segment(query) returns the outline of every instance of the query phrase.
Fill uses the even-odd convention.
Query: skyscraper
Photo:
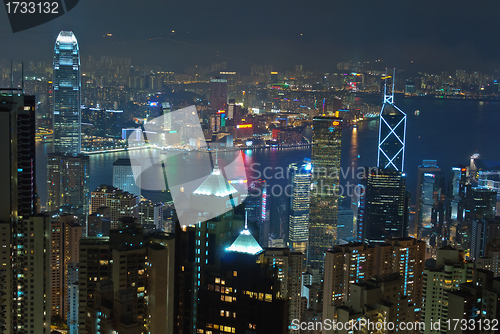
[[[47,156],[47,210],[50,212],[61,210],[67,213],[85,215],[89,213],[90,196],[89,189],[89,157],[82,154],[75,155],[71,155],[56,153],[49,153]]]
[[[380,113],[379,132],[378,155],[377,165],[379,168],[396,170],[403,173],[404,167],[405,141],[406,137],[406,114],[394,104],[394,81],[395,69],[392,79],[392,93],[388,94],[387,80],[391,78],[385,75],[384,92],[384,97],[382,109]]]
[[[342,119],[329,116],[318,116],[313,118],[313,130],[311,160],[312,169],[310,203],[308,257],[308,266],[312,269],[317,269],[322,273],[324,255],[327,250],[334,247],[337,241],[337,230],[336,225],[337,221],[338,205],[339,178],[341,147]]]
[[[78,263],[79,259],[79,241],[82,235],[82,227],[76,223],[77,219],[71,215],[60,216],[58,221],[51,222],[51,248],[50,252],[51,264],[50,276],[51,282],[51,314],[65,321],[69,309],[68,300],[68,281],[70,281],[68,276],[70,273],[69,269],[70,264]]]
[[[217,77],[211,79],[210,86],[210,108],[214,110],[226,110],[227,104],[227,93],[228,89],[227,84],[227,80]]]
[[[141,197],[141,189],[137,185],[135,181],[134,176],[133,169],[135,169],[137,175],[140,174],[141,166],[132,166],[130,159],[117,159],[113,164],[113,186],[122,190],[130,193],[138,197],[139,201]]]
[[[407,232],[407,206],[405,188],[405,178],[400,171],[375,169],[366,171],[362,184],[364,190],[361,194],[357,223],[357,241],[371,243],[383,243],[386,238],[392,238],[405,237]]]
[[[75,35],[70,31],[61,31],[56,40],[54,49],[53,72],[53,124],[54,148],[55,152],[71,154],[79,154],[81,150],[81,83],[80,60],[79,47]]]
[[[35,161],[36,157],[35,146],[35,96],[25,95],[20,91],[8,89],[0,92],[0,152],[4,160],[0,167],[0,184],[1,188],[0,199],[3,204],[0,208],[0,221],[15,223],[18,218],[27,218],[31,215],[36,214],[38,210],[36,200],[36,184]]]
[[[305,253],[308,237],[309,213],[311,174],[311,162],[305,160],[300,163],[293,163],[289,165],[289,169],[291,185],[291,197],[289,223],[289,230],[288,235],[289,243],[289,247],[295,251]]]
[[[433,160],[424,160],[422,164],[418,168],[416,202],[416,210],[415,225],[419,228],[418,235],[422,236],[422,229],[429,229],[441,222],[442,222],[444,213],[444,181],[441,177],[441,170],[437,165],[437,161]]]

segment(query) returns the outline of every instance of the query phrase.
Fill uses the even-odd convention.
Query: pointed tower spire
[[[248,213],[249,212],[245,211],[245,230],[248,230]]]
[[[218,148],[216,148],[216,155],[214,168],[217,168],[218,166]]]

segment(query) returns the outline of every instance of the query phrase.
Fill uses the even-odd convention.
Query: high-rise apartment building
[[[441,322],[442,328],[447,328],[449,302],[448,297],[448,293],[459,289],[460,284],[472,281],[474,264],[465,262],[463,252],[454,249],[450,247],[445,247],[437,250],[437,259],[435,268],[429,268],[424,270],[423,279],[423,290],[422,313],[421,321],[425,323],[425,331],[422,333],[436,333],[431,328],[431,323]]]
[[[289,246],[292,250],[305,253],[306,249],[309,232],[309,210],[310,196],[311,174],[311,161],[304,160],[303,162],[290,164],[288,169],[290,177],[291,193],[288,240],[289,238]]]
[[[291,252],[289,248],[271,248],[264,250],[263,256],[267,260],[270,267],[274,269],[275,278],[277,278],[280,282],[280,297],[288,301],[288,312],[289,326],[292,319],[301,319],[301,291],[302,283],[303,261],[303,254],[299,252]]]
[[[134,195],[111,186],[102,185],[91,193],[91,213],[97,212],[100,207],[108,207],[110,211],[110,227],[112,230],[117,228],[119,219],[125,217],[139,218],[139,199]]]
[[[0,207],[0,281],[0,327],[3,333],[50,333],[50,277],[46,274],[50,271],[49,262],[50,245],[49,240],[50,218],[37,214],[35,164],[35,97],[23,94],[22,90],[13,89],[1,90],[0,97],[0,151],[4,161],[0,168],[0,199],[3,203]]]
[[[363,243],[353,243],[345,245],[338,245],[333,249],[327,252],[325,257],[324,276],[323,315],[329,319],[333,319],[335,312],[335,308],[339,307],[350,301],[350,288],[351,284],[357,283],[368,280],[375,276],[376,269],[375,266],[375,248]]]
[[[66,320],[69,307],[68,304],[68,285],[70,272],[69,267],[71,264],[78,263],[79,259],[79,242],[82,235],[82,228],[78,223],[77,218],[72,215],[61,215],[58,220],[51,223],[51,268],[50,272],[51,284],[51,313],[53,317],[58,317],[62,320]]]
[[[387,239],[384,244],[377,245],[376,250],[376,265],[377,275],[382,276],[391,273],[398,273],[402,278],[402,294],[408,297],[408,303],[411,303],[414,308],[415,316],[416,320],[420,319],[420,313],[422,305],[422,283],[425,260],[425,253],[426,247],[425,242],[412,238],[397,238],[395,239]]]
[[[4,205],[0,206],[0,221],[16,223],[17,219],[26,218],[38,212],[37,204],[35,162],[36,158],[35,143],[35,96],[26,95],[20,90],[1,89],[0,94],[0,151],[4,160],[0,167],[0,187],[5,190],[0,193],[0,199]]]
[[[339,185],[342,123],[342,119],[328,116],[318,116],[313,118],[313,131],[311,161],[312,168],[310,202],[309,217],[309,235],[307,255],[308,263],[309,267],[322,271],[323,267],[324,255],[327,250],[334,247],[337,241],[337,228],[336,228],[339,199],[338,195]]]
[[[54,150],[56,153],[77,154],[81,153],[81,76],[79,46],[76,38],[73,32],[69,31],[61,31],[56,40],[54,49],[53,72],[53,124]]]
[[[13,236],[12,247],[18,251],[13,252],[11,263],[12,276],[12,288],[10,297],[11,305],[11,333],[28,334],[50,334],[51,308],[50,304],[51,294],[50,261],[50,217],[42,214],[21,219],[12,229]]]

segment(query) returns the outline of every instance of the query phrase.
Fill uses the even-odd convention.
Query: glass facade
[[[383,105],[380,116],[379,135],[378,160],[378,167],[402,172],[404,168],[405,138],[406,128],[406,114],[393,104],[386,101]]]
[[[308,255],[308,266],[312,269],[318,269],[322,272],[323,266],[324,253],[329,249],[333,248],[337,241],[337,224],[340,165],[342,124],[342,119],[328,116],[318,116],[313,119],[313,130],[311,159],[312,169],[310,203],[309,236]]]
[[[59,153],[74,154],[79,154],[81,150],[81,83],[80,60],[79,48],[78,43],[73,32],[67,31],[61,31],[56,40],[54,49],[53,72],[53,122],[54,150]]]
[[[305,252],[306,245],[308,238],[309,214],[310,191],[311,179],[311,169],[312,169],[310,161],[304,160],[303,162],[297,163],[293,163],[289,165],[289,175],[291,175],[291,198],[289,224],[289,246],[292,250],[297,251]]]
[[[401,172],[386,170],[379,170],[370,172],[364,181],[365,185],[364,214],[360,223],[363,227],[364,233],[361,237],[361,242],[376,243],[383,243],[386,238],[397,238],[405,236],[406,229],[405,210],[405,179]]]

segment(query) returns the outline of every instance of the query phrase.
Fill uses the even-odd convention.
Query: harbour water
[[[407,124],[405,166],[407,181],[407,189],[411,191],[413,204],[415,199],[417,168],[423,159],[437,160],[440,167],[447,174],[453,164],[468,164],[473,153],[480,153],[482,158],[492,160],[500,160],[500,102],[492,101],[457,100],[406,98],[396,96],[395,103],[408,115]],[[376,165],[378,138],[378,119],[360,122],[356,128],[348,126],[343,128],[341,162],[345,175],[340,182],[344,185],[356,183],[356,173],[351,173],[352,169]],[[241,151],[244,157],[247,180],[258,176],[266,180],[270,190],[274,187],[284,187],[289,183],[286,174],[280,174],[291,163],[310,157],[310,147],[296,147],[292,148],[271,148]],[[129,157],[126,151],[90,155],[90,189],[94,191],[100,184],[112,184],[112,165],[115,160]],[[208,153],[192,152],[176,163],[167,165],[174,174],[176,169],[193,171],[193,176],[210,173],[212,164],[200,163]],[[51,149],[49,144],[37,143],[37,187],[42,204],[46,199],[47,180],[45,163],[47,151]],[[144,191],[142,195],[154,202],[170,200],[168,193],[157,191]],[[234,159],[236,152],[219,152],[219,164],[223,167]],[[283,195],[275,196],[268,191],[268,206],[272,207],[287,200]],[[376,99],[364,98],[364,102],[377,103]],[[267,166],[266,178],[263,172]],[[418,108],[419,115],[414,114]],[[280,195],[277,188],[275,194]]]

